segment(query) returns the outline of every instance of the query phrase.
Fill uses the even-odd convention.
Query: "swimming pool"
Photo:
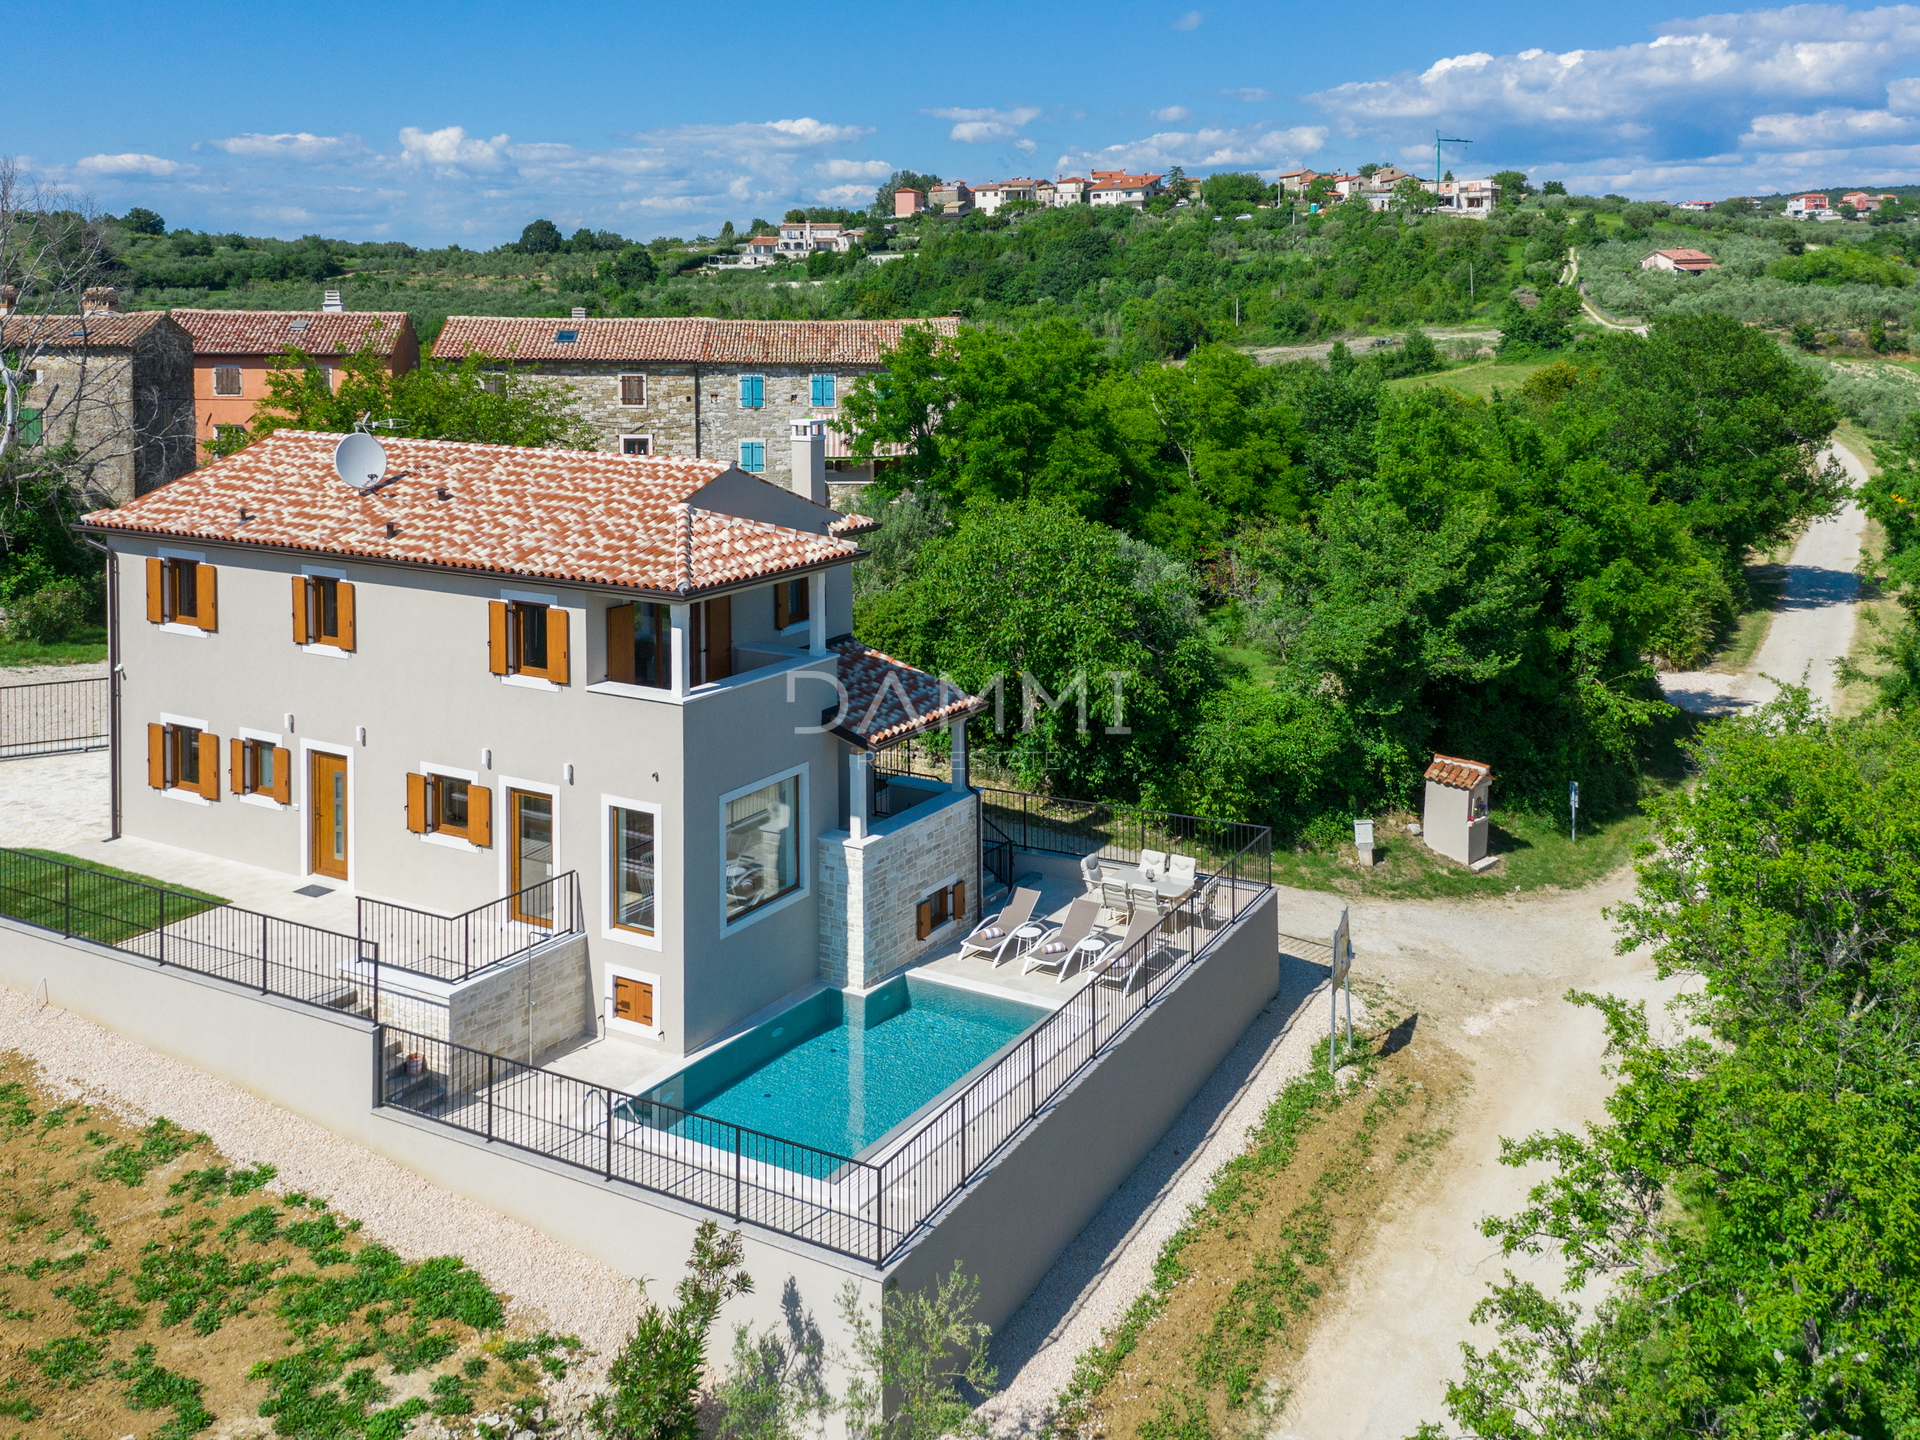
[[[1046,1007],[990,996],[904,974],[861,996],[831,989],[815,995],[729,1042],[650,1091],[644,1098],[837,1154],[855,1157],[1052,1012]],[[697,1121],[673,1128],[697,1129]]]

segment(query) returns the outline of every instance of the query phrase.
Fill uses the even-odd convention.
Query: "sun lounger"
[[[1095,899],[1083,897],[1074,901],[1058,932],[1026,952],[1022,975],[1036,969],[1057,969],[1057,981],[1064,981],[1077,954],[1080,943],[1091,935],[1101,906]]]
[[[1021,942],[1015,933],[1032,923],[1032,913],[1041,896],[1037,890],[1023,887],[1016,889],[1008,905],[996,915],[984,921],[962,943],[959,957],[978,956],[991,956],[996,967],[1007,949],[1011,947],[1018,953]]]
[[[1148,958],[1158,952],[1158,946],[1151,938],[1159,923],[1157,911],[1149,909],[1137,913],[1123,936],[1109,945],[1092,963],[1095,974],[1095,983],[1119,985],[1125,994],[1140,975]]]

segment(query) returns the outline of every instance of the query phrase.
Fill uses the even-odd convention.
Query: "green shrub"
[[[6,609],[6,638],[44,644],[58,643],[70,639],[88,623],[90,606],[83,586],[76,580],[63,580],[46,586],[12,602]]]

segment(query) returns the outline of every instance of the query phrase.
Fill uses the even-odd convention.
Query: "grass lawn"
[[[1270,685],[1278,676],[1279,668],[1265,652],[1255,648],[1221,645],[1216,647],[1217,652],[1230,667],[1243,672],[1248,680],[1257,685]]]
[[[0,668],[69,664],[98,663],[107,659],[107,646],[104,628],[92,627],[77,639],[47,644],[23,640],[0,640]]]
[[[1387,381],[1388,386],[1407,387],[1449,386],[1479,398],[1489,398],[1494,389],[1517,390],[1524,381],[1551,361],[1506,362],[1488,360],[1445,371]]]
[[[158,927],[163,913],[167,924],[228,903],[227,899],[141,875],[100,866],[55,850],[0,850],[0,913],[46,928],[65,931],[106,944],[115,944]]]

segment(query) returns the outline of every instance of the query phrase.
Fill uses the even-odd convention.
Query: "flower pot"
[[[417,1077],[423,1075],[426,1071],[426,1060],[423,1054],[416,1052],[406,1055],[404,1062],[404,1074],[409,1077]]]

